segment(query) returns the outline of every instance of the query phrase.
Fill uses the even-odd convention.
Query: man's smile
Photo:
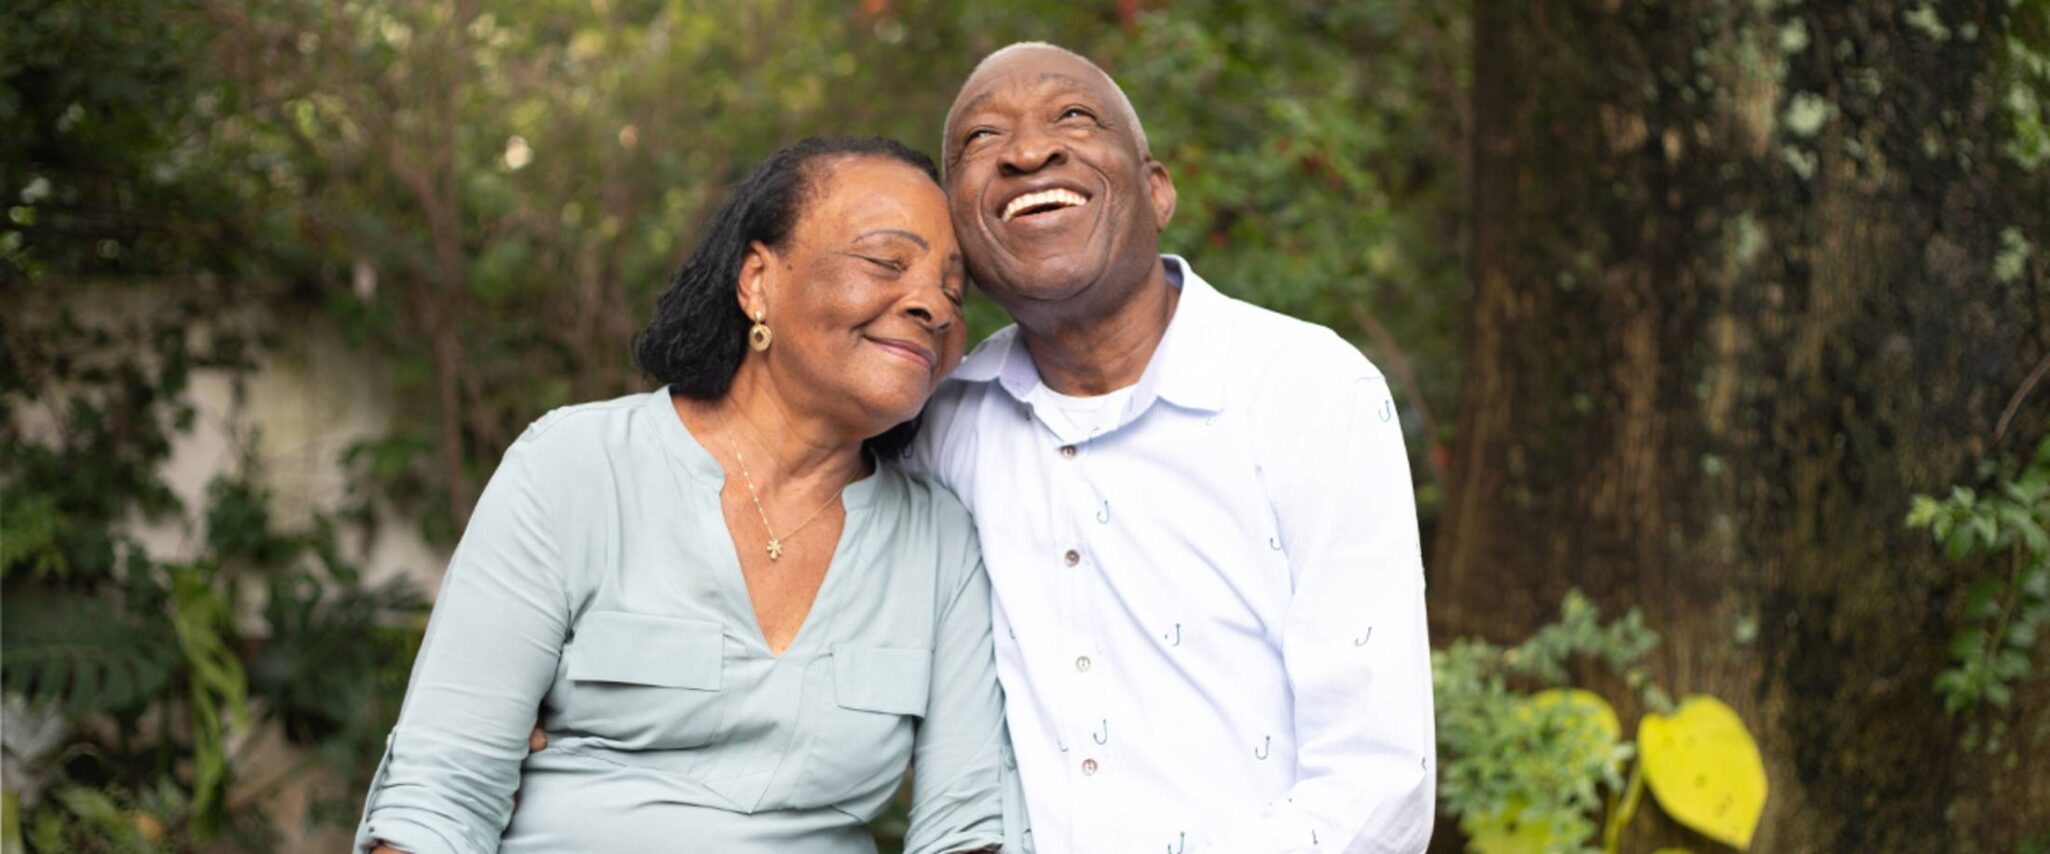
[[[1014,197],[1003,206],[1000,216],[1003,221],[1008,223],[1021,216],[1032,216],[1087,205],[1091,198],[1076,190],[1060,186],[1050,189],[1024,192]]]
[[[1061,234],[1060,243],[1076,242],[1100,217],[1101,194],[1074,180],[1040,177],[1030,180],[1003,181],[1004,186],[991,188],[991,201],[986,208],[986,228],[998,241],[1016,251],[1031,245],[1040,245],[1041,250],[1048,248],[1042,242]]]

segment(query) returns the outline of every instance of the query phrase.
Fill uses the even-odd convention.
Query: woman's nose
[[[942,285],[936,283],[915,288],[905,301],[903,310],[927,328],[939,333],[948,329],[959,319],[959,311],[947,296]]]

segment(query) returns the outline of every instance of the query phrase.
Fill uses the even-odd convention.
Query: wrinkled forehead
[[[1019,87],[1029,87],[1030,91],[1063,90],[1082,92],[1107,103],[1115,104],[1119,100],[1115,84],[1098,68],[1063,52],[1049,48],[1027,47],[999,56],[977,68],[962,86],[949,111],[944,130],[951,134],[956,121],[982,107],[1002,92]]]

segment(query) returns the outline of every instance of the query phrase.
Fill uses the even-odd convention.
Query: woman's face
[[[882,157],[846,156],[813,164],[817,172],[791,235],[779,251],[756,243],[743,267],[739,289],[742,308],[752,318],[758,308],[775,336],[769,350],[748,356],[762,364],[783,398],[872,436],[915,416],[940,381],[961,359],[966,334],[960,311],[967,280],[943,193],[928,176],[908,165]]]

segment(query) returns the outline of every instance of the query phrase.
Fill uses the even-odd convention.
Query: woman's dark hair
[[[912,166],[939,183],[938,171],[930,157],[887,138],[811,138],[799,141],[770,155],[744,178],[709,223],[695,249],[657,301],[654,316],[634,341],[634,361],[644,375],[670,386],[672,393],[699,400],[712,400],[725,395],[747,351],[746,337],[752,321],[740,309],[736,296],[738,278],[749,246],[757,241],[772,248],[783,249],[806,206],[819,195],[819,181],[829,160],[847,157],[881,157]],[[879,457],[890,458],[902,452],[916,435],[916,418],[866,442]]]

